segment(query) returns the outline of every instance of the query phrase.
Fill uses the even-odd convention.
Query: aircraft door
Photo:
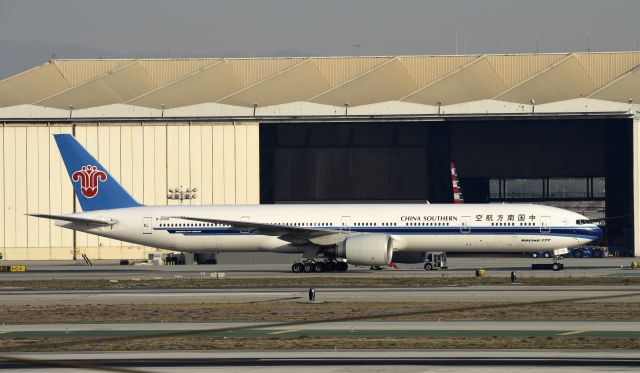
[[[550,217],[548,216],[542,216],[541,219],[541,225],[540,229],[541,233],[550,233]]]
[[[351,217],[349,216],[342,216],[341,219],[341,229],[344,230],[349,231],[351,226]]]
[[[461,224],[460,229],[461,233],[470,233],[470,229],[471,217],[469,216],[463,216],[461,219]]]
[[[153,232],[152,223],[152,218],[150,217],[143,217],[142,228],[142,233],[145,234],[150,234]]]

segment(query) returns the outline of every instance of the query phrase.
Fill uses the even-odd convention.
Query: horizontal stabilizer
[[[118,222],[114,220],[108,220],[110,221],[96,219],[86,218],[78,216],[70,215],[61,215],[39,214],[26,214],[33,217],[52,219],[52,220],[57,220],[68,221],[74,223],[79,223],[95,225],[100,226],[108,226],[113,225]]]

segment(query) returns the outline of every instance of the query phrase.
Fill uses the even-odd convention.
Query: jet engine
[[[391,261],[393,254],[393,249],[392,240],[390,236],[383,234],[363,234],[349,237],[337,246],[336,251],[336,255],[346,259],[351,264],[358,265],[379,266],[388,265]]]

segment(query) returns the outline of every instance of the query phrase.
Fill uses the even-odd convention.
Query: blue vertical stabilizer
[[[78,141],[71,134],[56,134],[54,137],[73,185],[75,194],[83,211],[89,211],[133,207],[140,205]]]

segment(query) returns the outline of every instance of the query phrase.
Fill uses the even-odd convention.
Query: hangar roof
[[[485,55],[281,58],[234,58],[74,60],[55,59],[16,75],[0,81],[0,108],[21,105],[33,105],[69,110],[70,106],[75,110],[120,104],[159,110],[192,107],[204,108],[203,104],[217,104],[209,107],[220,110],[229,106],[254,110],[254,104],[258,109],[294,103],[308,103],[316,111],[333,111],[329,107],[353,108],[385,102],[394,107],[402,106],[415,112],[417,104],[427,107],[452,105],[489,100],[525,105],[534,101],[536,105],[580,98],[590,98],[627,103],[631,99],[640,100],[640,52],[609,52],[605,53],[573,53]]]

